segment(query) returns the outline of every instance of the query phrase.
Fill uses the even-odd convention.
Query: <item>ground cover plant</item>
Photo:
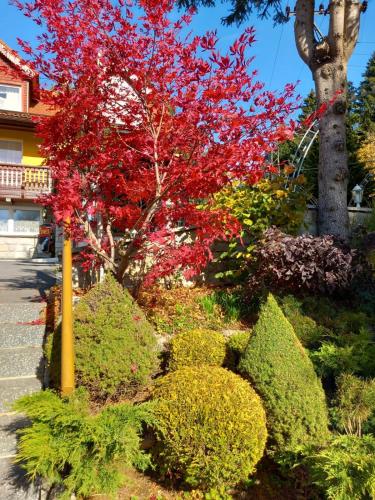
[[[264,411],[260,398],[248,383],[235,374],[219,367],[207,366],[186,367],[170,373],[157,381],[153,395],[155,402],[156,433],[158,444],[156,450],[157,460],[163,472],[171,474],[191,487],[207,490],[211,487],[232,486],[247,478],[255,469],[257,463],[263,455],[267,434]]]
[[[267,413],[268,430],[270,435],[268,447],[275,452],[283,452],[296,449],[300,446],[310,444],[324,444],[328,437],[328,417],[324,391],[307,354],[300,343],[291,325],[286,318],[273,296],[269,295],[260,312],[259,318],[253,329],[247,346],[240,361],[239,371],[249,378],[262,399]]]
[[[357,289],[347,291],[346,296],[335,298],[331,297],[306,295],[302,297],[284,296],[278,299],[288,319],[292,324],[303,345],[307,348],[316,370],[323,379],[326,387],[331,393],[335,388],[335,378],[343,373],[352,373],[365,377],[375,377],[375,337],[373,329],[374,319],[373,309],[369,300],[372,294],[367,291],[365,297]]]
[[[158,333],[170,335],[198,328],[217,330],[230,329],[237,330],[246,329],[253,311],[249,309],[243,293],[239,288],[216,288],[200,286],[188,287],[176,286],[171,289],[166,289],[161,286],[142,289],[138,301]]]
[[[375,498],[375,438],[371,435],[366,435],[361,438],[357,436],[342,435],[334,437],[327,448],[325,448],[312,455],[309,460],[313,480],[321,488],[324,493],[326,498],[330,500],[365,500]]]
[[[87,394],[79,390],[72,397],[62,399],[50,390],[23,397],[15,403],[14,408],[28,417],[32,425],[19,431],[20,437],[17,457],[31,479],[41,476],[51,486],[60,487],[59,498],[69,499],[73,493],[82,499],[98,493],[115,494],[126,479],[121,472],[122,467],[135,467],[143,471],[150,465],[150,457],[141,450],[141,436],[143,423],[151,424],[153,420],[149,404],[135,406],[125,403],[106,407],[94,415],[90,413]]]

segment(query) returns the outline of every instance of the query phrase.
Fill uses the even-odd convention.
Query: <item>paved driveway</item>
[[[45,297],[46,292],[55,282],[55,278],[56,264],[48,264],[27,260],[16,260],[10,261],[4,260],[0,260],[0,303],[36,302]]]
[[[24,475],[20,469],[12,463],[16,450],[16,429],[25,425],[25,419],[20,415],[14,414],[11,405],[14,400],[23,395],[38,391],[42,388],[44,376],[44,361],[42,348],[45,332],[45,326],[37,321],[42,317],[45,306],[43,301],[47,291],[55,282],[56,264],[46,264],[33,261],[0,261],[0,500],[39,500],[39,490],[27,482]]]

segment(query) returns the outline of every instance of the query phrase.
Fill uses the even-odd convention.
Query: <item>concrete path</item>
[[[47,291],[55,282],[55,265],[49,265],[28,261],[0,261],[0,496],[1,500],[35,500],[39,498],[38,490],[28,484],[21,469],[12,463],[16,450],[16,430],[25,425],[25,418],[11,411],[11,403],[23,394],[27,394],[41,389],[43,384],[44,370],[42,345],[45,331],[45,325],[31,324],[40,318],[45,307],[44,299]]]

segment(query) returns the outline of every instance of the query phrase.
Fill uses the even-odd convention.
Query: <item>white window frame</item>
[[[2,86],[6,87],[10,87],[19,89],[19,96],[20,100],[19,105],[19,109],[15,109],[17,110],[6,108],[0,107],[1,110],[10,111],[21,112],[23,111],[22,92],[22,85],[17,85],[0,82],[0,87]]]
[[[22,165],[24,154],[24,141],[19,139],[14,139],[0,136],[0,141],[15,142],[21,144],[21,162],[19,163],[8,163],[6,164],[15,165]],[[0,159],[0,164],[6,163],[1,161]]]
[[[0,231],[0,236],[9,236],[16,237],[14,236],[27,237],[37,237],[39,234],[39,229],[35,233],[29,232],[18,232],[14,231],[14,210],[20,210],[39,211],[39,224],[43,223],[42,222],[42,208],[40,207],[29,205],[25,206],[15,205],[0,205],[0,209],[8,210],[9,214],[8,223],[8,231]]]

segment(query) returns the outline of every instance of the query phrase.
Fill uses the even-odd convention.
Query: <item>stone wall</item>
[[[367,219],[371,216],[372,210],[371,208],[359,207],[361,208],[352,207],[348,207],[349,220],[351,233],[356,227],[365,224]],[[301,232],[304,234],[308,234],[317,235],[317,208],[313,206],[309,206],[305,216],[304,226]]]
[[[216,275],[226,270],[226,263],[213,261],[209,264],[204,272],[197,278],[191,281],[179,279],[179,282],[185,286],[191,286],[195,283],[205,283],[211,285],[230,283],[230,279],[221,278],[217,280]],[[79,262],[75,261],[73,264],[73,281],[75,287],[86,288],[95,283],[100,279],[98,271],[92,271],[85,273],[82,269]],[[348,207],[350,226],[351,231],[358,226],[366,223],[366,219],[370,217],[372,209],[366,208],[362,208]],[[301,234],[308,234],[317,235],[317,208],[313,206],[309,206],[305,216],[304,226],[301,230]],[[212,252],[215,259],[219,257],[224,252],[228,250],[228,243],[222,241],[218,241],[213,245]],[[137,269],[133,269],[126,278],[127,287],[132,288],[137,278]],[[60,239],[60,243],[57,244],[58,252],[61,256],[62,244],[62,239],[60,234],[56,241]],[[79,250],[76,246],[75,253],[78,253]],[[185,237],[181,235],[181,240]],[[190,238],[190,235],[186,237]]]

